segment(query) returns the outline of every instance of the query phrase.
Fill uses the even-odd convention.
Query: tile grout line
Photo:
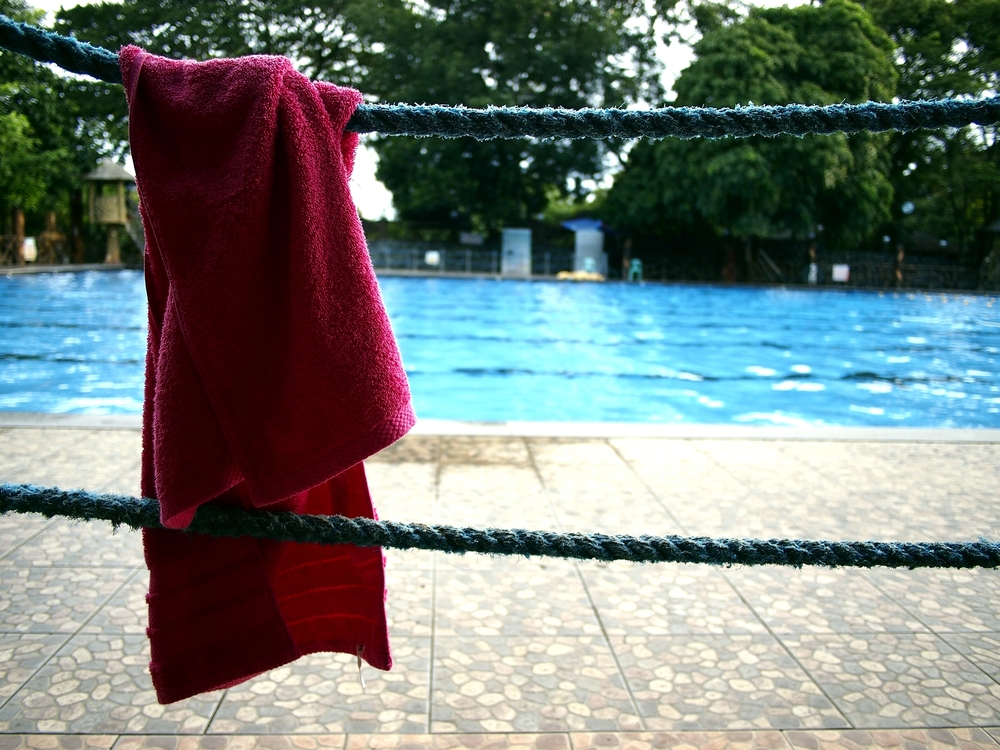
[[[26,469],[32,465],[44,460],[61,451],[66,450],[75,446],[86,439],[95,430],[83,430],[81,435],[75,439],[58,448],[56,448],[44,453],[40,456],[34,456],[29,460],[10,469],[0,476],[0,483],[4,483],[11,475]],[[9,432],[14,432],[19,428],[11,428]]]
[[[730,579],[721,571],[717,571],[720,576],[762,625],[768,634],[810,681],[843,719],[849,729],[858,729],[840,707],[793,653],[787,645],[773,630],[747,599],[743,595]]]
[[[753,495],[793,527],[799,530],[804,538],[814,539],[815,537],[796,521],[774,505],[771,499],[767,493],[755,487],[728,469],[711,455],[698,446],[694,445],[692,440],[691,447],[724,472],[738,484]]]
[[[828,481],[839,487],[850,495],[856,497],[876,509],[884,513],[920,535],[927,536],[926,532],[920,528],[911,524],[906,518],[900,516],[873,500],[866,494],[846,486],[835,477],[830,475],[820,468],[811,465],[791,454],[786,453],[780,444],[777,447],[778,451],[788,457],[792,462],[818,474]]]
[[[431,559],[431,621],[430,648],[428,674],[427,721],[426,734],[432,735],[436,652],[436,631],[438,588],[438,562],[439,552],[433,551]],[[434,496],[432,512],[432,518],[436,524],[438,518],[441,480],[443,469],[440,452],[440,438],[435,440],[436,450],[436,462],[434,478]]]
[[[54,449],[30,461],[17,466],[9,470],[0,477],[0,484],[8,477],[28,467],[32,464],[45,459],[57,452],[75,446],[86,438],[92,431],[88,430],[75,440],[73,440],[60,448]],[[33,540],[39,535],[50,528],[61,519],[57,517],[52,517],[38,530],[33,534],[24,539],[6,552],[0,555],[0,561],[4,560],[25,545]],[[14,432],[17,428],[9,428],[4,432]],[[1,707],[5,702],[0,702]]]
[[[211,713],[206,723],[204,731],[198,734],[190,736],[208,736],[210,732],[212,723],[213,723],[223,703],[229,692],[229,688],[224,688],[221,695]]]
[[[963,635],[968,634],[991,633],[999,631],[966,631],[948,630],[940,631],[932,627],[902,602],[880,586],[867,575],[868,570],[861,570],[857,573],[870,585],[927,629],[927,634],[932,635],[939,641],[971,665],[993,683],[1000,685],[1000,680],[987,672],[979,664],[950,644],[942,635],[946,634]],[[919,633],[911,631],[908,635],[918,635]]]
[[[643,731],[647,729],[645,720],[640,710],[631,685],[626,676],[618,655],[608,636],[607,630],[588,585],[583,574],[578,561],[572,561],[573,567],[582,586],[609,652],[615,664],[616,670],[629,698],[629,702],[633,709]],[[539,482],[548,506],[559,531],[566,531],[564,527],[546,483],[542,475],[535,456],[527,439],[521,438],[527,451],[532,468]]]
[[[610,439],[606,442],[612,450],[625,465],[636,479],[644,488],[650,496],[661,508],[682,533],[686,535],[690,535],[690,533],[683,523],[677,518],[667,505],[638,472],[638,471],[631,461],[627,459],[617,446]]]
[[[839,706],[792,652],[782,639],[778,637],[767,623],[727,576],[720,569],[718,573],[736,595],[757,619],[771,637],[810,681],[844,720],[849,728],[855,728]],[[806,533],[804,529],[771,504],[757,489],[745,482],[727,469],[712,456],[696,446],[691,446],[742,486],[761,499],[764,503],[792,525]]]
[[[803,666],[771,629],[754,607],[747,601],[734,585],[717,566],[711,566],[716,569],[711,572],[722,579],[733,591],[738,598],[772,638],[788,655],[817,688],[850,727],[851,723],[837,705]],[[665,502],[639,473],[637,468],[633,465],[609,439],[609,445],[654,500],[685,535],[690,535],[690,531],[669,509]]]
[[[0,709],[2,709],[20,693],[34,677],[58,655],[59,651],[63,648],[74,638],[81,634],[81,632],[97,614],[141,571],[136,567],[115,590],[100,603],[81,623],[53,652],[48,658],[44,660],[18,688],[6,699],[0,702]],[[85,569],[91,570],[102,566],[93,566]],[[121,568],[113,568],[117,571]],[[35,567],[45,567],[43,566],[31,566]],[[93,635],[102,635],[98,633]]]

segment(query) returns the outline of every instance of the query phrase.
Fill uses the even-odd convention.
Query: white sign
[[[831,277],[834,282],[845,283],[849,282],[850,268],[849,264],[834,264],[832,267],[832,272]]]
[[[439,266],[441,260],[440,251],[434,250],[426,251],[424,261],[426,265],[433,266]]]

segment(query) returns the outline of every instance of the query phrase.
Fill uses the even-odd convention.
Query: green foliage
[[[890,177],[896,195],[890,224],[885,231],[905,241],[921,233],[944,238],[967,260],[976,263],[988,250],[988,239],[979,231],[1000,216],[1000,148],[996,126],[892,134],[889,147]],[[865,5],[877,23],[885,29],[894,42],[900,75],[899,96],[909,99],[995,95],[1000,81],[1000,0],[868,0]],[[915,211],[909,217],[900,210],[905,203],[914,203]]]
[[[468,105],[619,106],[644,97],[659,97],[650,38],[626,21],[645,12],[642,0],[568,0],[556,4],[546,0],[433,0],[427,4],[403,0],[342,0],[319,3],[249,0],[193,3],[177,0],[127,0],[62,10],[56,28],[110,48],[132,42],[160,55],[200,59],[255,53],[287,54],[309,76],[357,86],[374,100]],[[565,195],[569,178],[576,184],[602,170],[607,146],[596,142],[535,143],[531,142],[386,138],[373,140],[380,157],[378,177],[391,189],[400,218],[488,229],[535,215],[547,206],[547,192],[554,187]],[[103,136],[123,144],[124,101],[95,101],[110,115]]]
[[[365,59],[365,89],[383,100],[447,104],[553,106],[621,106],[644,96],[659,96],[649,38],[625,22],[643,12],[643,4],[635,0],[569,0],[557,4],[546,0],[433,0],[425,8],[399,0],[385,0],[368,38],[380,40],[377,53]],[[390,190],[401,219],[449,221],[494,229],[505,223],[525,221],[545,209],[552,191],[582,193],[581,181],[602,172],[607,146],[596,141],[539,142],[382,138],[373,143],[380,156],[378,175]]]
[[[55,210],[66,224],[71,193],[80,188],[80,177],[96,164],[100,150],[89,134],[90,128],[84,119],[81,106],[92,100],[90,83],[60,77],[47,67],[10,52],[0,50],[0,146],[0,215],[7,217],[15,206],[26,210],[29,232],[41,229],[43,212]],[[36,23],[41,15],[19,0],[0,0],[0,12],[13,18]]]
[[[878,134],[801,137],[676,141],[637,144],[607,199],[606,214],[611,222],[635,232],[665,234],[713,234],[725,229],[742,238],[788,235],[804,237],[823,224],[828,242],[846,247],[859,243],[885,220],[892,195],[883,151],[886,139]],[[715,5],[712,13],[704,13],[703,37],[695,46],[696,59],[676,83],[678,105],[728,107],[744,104],[824,104],[892,99],[896,83],[891,42],[860,6],[848,0],[830,0],[822,5],[750,10],[744,18]]]

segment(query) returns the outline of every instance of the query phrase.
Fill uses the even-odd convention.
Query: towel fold
[[[383,558],[380,550],[213,538],[182,532],[200,505],[212,502],[299,512],[375,517],[361,461],[401,437],[414,423],[407,381],[382,302],[348,185],[358,138],[343,129],[361,98],[357,91],[307,80],[285,58],[260,56],[197,63],[168,60],[129,46],[119,54],[130,112],[130,137],[146,235],[145,275],[150,309],[143,425],[142,494],[159,499],[164,530],[144,531],[146,558],[150,570],[149,629],[153,682],[162,703],[235,683],[316,650],[347,651],[384,670],[391,665],[384,610]]]

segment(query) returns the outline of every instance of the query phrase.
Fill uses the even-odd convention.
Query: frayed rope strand
[[[623,138],[708,138],[872,132],[909,131],[925,128],[960,127],[972,124],[988,125],[1000,122],[1000,97],[976,101],[951,99],[892,103],[869,102],[855,105],[808,106],[804,105],[738,107],[734,109],[680,107],[641,111],[614,109],[563,110],[550,108],[498,107],[475,109],[430,105],[360,105],[345,128],[351,132],[453,138],[467,136],[480,140],[532,137],[540,139]],[[116,53],[0,15],[0,46],[42,62],[52,62],[69,71],[88,75],[110,83],[122,83]]]
[[[609,561],[701,563],[719,565],[756,565],[918,568],[1000,568],[1000,544],[989,542],[912,542],[721,539],[703,537],[607,535],[504,529],[483,529],[404,523],[338,516],[301,515],[207,505],[200,508],[188,531],[221,537],[249,537],[303,543],[334,544],[432,550],[461,554],[468,552],[497,555],[538,556]],[[160,528],[158,503],[151,499],[27,485],[1,485],[0,490],[0,513],[37,513],[48,517],[61,516],[87,521],[108,520],[115,526]]]

